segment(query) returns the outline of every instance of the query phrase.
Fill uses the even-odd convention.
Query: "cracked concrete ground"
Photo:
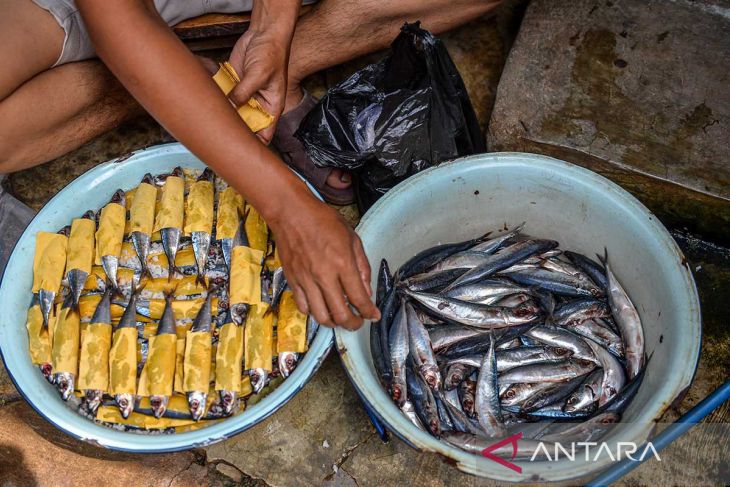
[[[131,485],[291,486],[314,485],[340,486],[393,485],[495,485],[491,482],[464,475],[435,456],[419,453],[394,437],[385,445],[376,434],[333,352],[307,386],[283,408],[261,424],[233,438],[200,450],[160,455],[135,455],[112,452],[71,439],[43,420],[21,399],[0,363],[0,486]],[[681,404],[668,412],[664,420],[673,421],[727,379],[730,368],[730,341],[725,304],[730,301],[730,252],[677,231],[673,234],[685,251],[699,288],[704,320],[703,352],[696,379]],[[39,168],[15,174],[10,181],[17,196],[36,210],[72,179],[97,164],[132,150],[167,140],[164,134],[152,120],[145,118],[116,130],[66,156]],[[445,36],[447,45],[463,75],[483,128],[487,126],[504,58],[504,47],[509,45],[515,28],[504,17],[501,21],[481,20]],[[670,462],[653,462],[646,464],[621,481],[621,485],[685,484],[702,480],[703,471],[673,468]],[[315,94],[363,64],[363,60],[314,76],[308,86]],[[717,423],[730,422],[727,405],[708,420]],[[353,225],[359,217],[353,206],[340,209]]]

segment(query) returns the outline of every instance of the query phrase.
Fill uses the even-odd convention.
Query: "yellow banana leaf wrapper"
[[[177,281],[177,284],[174,290],[174,296],[176,297],[198,295],[203,294],[207,292],[207,286],[202,286],[198,281],[196,276],[185,276]]]
[[[246,397],[252,394],[253,390],[250,379],[250,375],[244,375],[241,379],[241,389],[239,393],[239,397]]]
[[[261,251],[263,253],[267,253],[268,243],[268,227],[260,214],[251,205],[247,205],[248,215],[246,219],[245,226],[246,233],[249,241],[249,246],[254,249]]]
[[[53,326],[54,316],[49,317],[49,326],[44,330],[42,313],[39,305],[33,305],[28,310],[26,326],[29,338],[29,350],[32,363],[38,365],[52,363],[52,342],[50,332]]]
[[[99,225],[95,235],[95,241],[96,245],[95,254],[95,265],[102,265],[101,257],[109,255],[119,257],[121,254],[122,243],[124,235],[126,215],[126,208],[116,203],[108,203],[102,210],[99,220]]]
[[[54,373],[63,372],[78,376],[78,366],[80,343],[80,319],[78,311],[68,307],[60,310],[57,316],[52,347],[52,365]]]
[[[273,272],[278,268],[282,267],[282,265],[279,256],[278,249],[275,249],[274,253],[266,256],[265,263],[267,269]]]
[[[169,176],[166,180],[161,190],[161,195],[159,205],[155,220],[154,227],[155,232],[165,228],[178,228],[182,230],[184,221],[184,206],[185,184],[182,178],[175,176]]]
[[[193,232],[205,232],[212,235],[214,215],[214,187],[212,181],[197,181],[191,185],[187,198],[185,213],[185,225],[184,229],[185,235],[189,235]]]
[[[211,355],[210,374],[210,378],[211,382],[215,383],[216,377],[216,366],[217,346],[217,342],[212,345]]]
[[[113,341],[109,356],[110,376],[109,382],[110,384],[109,393],[113,395],[116,394],[136,394],[137,364],[137,332],[136,328],[119,328],[113,332]]]
[[[231,323],[227,323],[220,328],[216,357],[215,384],[215,390],[221,390],[240,391],[242,367],[241,361],[243,356],[244,344],[244,327]]]
[[[68,240],[66,268],[69,271],[74,269],[78,269],[87,273],[91,273],[94,257],[95,235],[96,223],[89,219],[81,218],[72,220],[70,236]]]
[[[175,263],[178,268],[195,265],[195,259],[193,250],[191,246],[187,246],[179,249],[175,259]],[[148,259],[149,266],[158,266],[166,270],[168,266],[168,260],[164,252],[151,254]]]
[[[177,332],[176,353],[175,375],[174,380],[174,393],[184,393],[183,385],[184,363],[186,336],[188,329],[184,329],[184,331]]]
[[[144,294],[159,295],[157,299],[163,299],[165,294],[174,292],[181,281],[175,278],[169,279],[166,277],[160,277],[158,278],[147,278],[143,280],[144,290]],[[196,276],[192,276],[194,280]]]
[[[139,428],[151,430],[158,429],[164,429],[174,427],[180,427],[191,426],[195,424],[194,419],[180,419],[163,417],[158,419],[151,415],[132,412],[127,419],[123,418],[118,408],[114,406],[100,406],[97,411],[96,419],[107,423],[118,424]],[[205,426],[212,422],[204,422]]]
[[[216,238],[220,240],[234,237],[236,233],[239,223],[239,212],[243,215],[244,203],[243,197],[239,194],[231,187],[228,187],[219,193],[217,212],[216,231]]]
[[[230,293],[229,299],[231,304],[256,304],[261,302],[261,276],[263,253],[262,251],[243,246],[237,246],[232,249],[231,256],[231,264],[230,281],[229,285]]]
[[[104,292],[105,286],[106,274],[101,266],[97,265],[93,266],[84,286],[84,290],[87,291]],[[117,271],[117,282],[120,288],[130,288],[132,284],[135,274],[133,269],[123,267],[119,267]]]
[[[268,371],[272,371],[273,347],[273,313],[265,313],[268,309],[268,305],[262,303],[251,307],[245,325],[245,364],[248,369],[258,368],[262,368]]]
[[[153,229],[155,217],[155,208],[157,196],[157,188],[150,184],[141,182],[135,191],[130,208],[129,233],[137,231],[149,235],[153,234]]]
[[[302,353],[307,350],[306,337],[306,330],[307,316],[300,312],[294,300],[292,292],[287,290],[283,292],[279,306],[278,312],[277,331],[277,352],[293,352]]]
[[[237,109],[239,115],[250,129],[254,132],[256,132],[266,128],[272,124],[274,120],[273,116],[266,112],[256,99],[250,98],[247,103]],[[220,64],[220,70],[212,77],[223,92],[227,96],[240,81],[239,76],[228,62]]]
[[[176,321],[185,320],[193,320],[204,303],[205,298],[196,298],[198,299],[178,300],[172,301],[172,307],[174,316]],[[151,299],[149,303],[150,318],[154,320],[159,320],[162,316],[165,306],[165,299]],[[217,315],[218,311],[218,298],[214,298],[210,301],[213,315]]]
[[[196,391],[208,391],[211,375],[212,343],[211,333],[206,331],[198,331],[196,332],[188,331],[185,343],[185,349],[183,367],[183,389],[185,392]]]
[[[171,396],[173,392],[176,360],[177,340],[176,335],[170,334],[164,334],[150,337],[149,342],[149,346],[148,359],[145,365],[140,378],[138,390],[138,394],[143,396],[160,395]]]
[[[41,288],[49,291],[58,292],[60,287],[66,265],[67,237],[64,235],[46,232],[38,232],[36,236],[36,243],[33,266],[33,286],[32,291],[36,294]]]
[[[88,295],[83,295],[79,300],[79,309],[82,331],[85,329],[84,324],[88,324],[92,318],[97,306],[101,299],[101,294],[90,294]],[[111,317],[113,322],[118,322],[124,312],[124,307],[117,304],[111,304]]]
[[[87,326],[82,338],[81,349],[79,361],[79,375],[77,388],[80,390],[92,389],[107,392],[109,387],[109,353],[111,345],[112,333],[112,328],[110,324],[100,323],[94,323]]]
[[[130,212],[136,192],[136,188],[133,188],[125,192],[125,208],[128,215]],[[129,218],[125,223],[125,229],[124,231],[125,235],[130,233],[131,224]]]

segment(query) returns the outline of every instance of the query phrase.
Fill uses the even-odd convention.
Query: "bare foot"
[[[328,176],[326,180],[327,185],[337,189],[345,189],[351,186],[352,182],[352,178],[350,173],[337,168],[333,168]]]

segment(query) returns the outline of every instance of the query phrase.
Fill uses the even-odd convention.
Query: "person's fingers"
[[[273,123],[268,127],[257,132],[256,131],[256,135],[267,145],[270,143],[273,138],[274,133],[276,126],[277,119],[275,119]]]
[[[340,280],[345,291],[349,302],[355,307],[363,318],[374,321],[380,319],[380,312],[371,300],[364,284],[362,278],[354,261],[357,259],[352,254],[351,261],[344,271],[340,273]]]
[[[244,105],[249,99],[253,97],[256,92],[264,86],[266,79],[254,70],[250,70],[242,77],[240,82],[236,85],[229,95],[229,97],[237,107]]]
[[[303,314],[308,315],[309,313],[309,307],[307,299],[305,294],[302,288],[298,284],[294,284],[289,281],[289,286],[292,291],[294,299],[299,309]]]
[[[362,323],[362,319],[353,313],[346,301],[344,291],[339,280],[335,273],[332,276],[319,282],[319,286],[328,307],[331,316],[335,324],[349,330],[357,329]]]
[[[368,260],[362,245],[362,243],[358,236],[355,237],[353,244],[357,268],[358,268],[363,285],[367,291],[369,297],[372,298],[371,279],[371,267]]]
[[[309,307],[309,311],[320,324],[330,327],[335,327],[319,287],[314,280],[310,279],[301,281],[301,286],[304,292]]]

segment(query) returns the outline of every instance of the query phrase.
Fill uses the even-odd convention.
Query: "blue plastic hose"
[[[660,433],[652,440],[652,444],[657,452],[661,451],[724,403],[730,398],[730,381],[727,381],[685,414]],[[589,487],[607,486],[615,482],[643,463],[642,460],[632,460],[627,458],[606,470],[587,484]],[[646,458],[654,458],[650,454]],[[642,446],[638,451],[644,451]]]

